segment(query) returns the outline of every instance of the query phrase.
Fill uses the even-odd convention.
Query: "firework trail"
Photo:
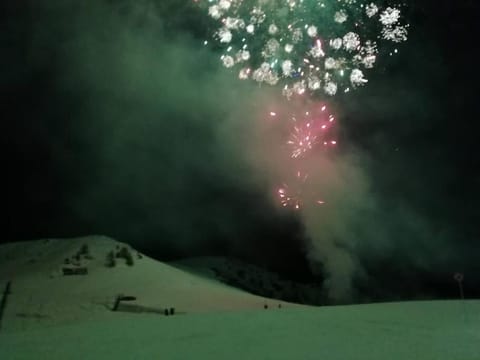
[[[332,96],[341,91],[348,92],[369,82],[363,71],[373,68],[380,53],[388,53],[389,45],[406,41],[409,25],[404,23],[400,7],[393,5],[386,5],[364,0],[199,0],[214,23],[213,40],[223,51],[220,58],[224,66],[235,70],[240,79],[252,79],[257,82],[273,85],[282,84],[283,94],[289,98],[296,94],[301,95],[307,92]]]

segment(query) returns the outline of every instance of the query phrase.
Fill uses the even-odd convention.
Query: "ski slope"
[[[255,296],[204,277],[185,272],[144,256],[131,267],[121,263],[113,268],[106,268],[103,263],[103,254],[119,244],[111,239],[100,237],[79,238],[81,239],[40,241],[0,245],[0,286],[7,278],[12,279],[12,293],[9,297],[0,332],[0,359],[183,359],[250,359],[397,360],[480,360],[480,301],[432,301],[385,303],[363,305],[308,307]],[[87,276],[62,276],[57,273],[62,260],[87,241],[94,259],[84,262],[90,268]],[[111,311],[112,299],[120,292],[136,296],[135,305],[159,309],[173,305],[178,313],[169,317],[159,313]],[[265,302],[270,306],[264,310]]]

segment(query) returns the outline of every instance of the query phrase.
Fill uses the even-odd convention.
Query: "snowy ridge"
[[[107,319],[118,315],[110,310],[119,294],[133,296],[137,300],[127,302],[131,308],[152,310],[161,313],[166,308],[174,307],[178,313],[204,312],[262,308],[265,299],[226,285],[215,280],[202,277],[154,260],[138,252],[127,245],[103,236],[92,236],[72,239],[49,239],[0,245],[0,287],[12,280],[12,292],[4,315],[2,331],[28,330],[34,328],[72,323],[88,320]],[[63,275],[63,269],[78,269],[85,268],[87,273],[83,275]],[[125,247],[132,256],[133,265],[128,265],[126,259],[116,257]],[[115,265],[107,267],[108,255],[113,252]],[[86,254],[82,254],[82,248],[87,248]]]

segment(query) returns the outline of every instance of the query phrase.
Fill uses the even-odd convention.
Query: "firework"
[[[283,186],[278,189],[278,195],[280,199],[280,202],[283,207],[290,207],[296,210],[302,209],[303,203],[303,196],[302,189],[303,191],[303,186],[308,177],[308,174],[303,174],[302,172],[298,171],[296,175],[295,181],[293,185],[289,187],[287,184],[283,184]]]
[[[332,96],[342,91],[347,92],[367,83],[365,71],[374,67],[378,54],[391,52],[386,45],[406,41],[408,34],[408,25],[403,22],[401,9],[394,5],[362,0],[203,0],[204,6],[215,24],[213,37],[223,50],[221,60],[224,66],[236,72],[241,80],[252,79],[257,82],[272,85],[281,85],[283,94],[289,98],[296,94],[301,95],[307,92],[314,93],[323,93]]]
[[[300,210],[304,207],[305,203],[310,201],[316,205],[321,205],[326,203],[324,201],[319,199],[311,201],[312,197],[305,193],[305,184],[308,178],[308,174],[304,173],[300,171],[297,171],[295,178],[290,186],[285,183],[277,190],[278,197],[282,206],[286,208],[290,208],[296,210]]]
[[[291,117],[291,121],[293,125],[287,144],[290,148],[291,156],[293,158],[299,158],[312,150],[315,145],[320,144],[324,146],[335,145],[336,141],[330,138],[331,136],[329,132],[330,129],[333,125],[335,119],[333,115],[329,114],[326,110],[326,105],[322,106],[320,111],[306,111],[301,114],[301,116],[293,115]]]
[[[283,207],[299,210],[306,204],[311,204],[319,205],[324,204],[323,200],[311,200],[317,198],[317,194],[311,191],[311,185],[307,184],[309,175],[308,176],[309,164],[313,163],[306,158],[314,155],[326,147],[335,146],[337,142],[334,138],[334,133],[332,129],[335,123],[335,118],[330,112],[326,104],[318,102],[307,102],[303,99],[302,101],[291,101],[288,109],[270,111],[269,116],[281,127],[285,130],[285,145],[288,150],[287,155],[282,161],[286,168],[296,169],[295,174],[289,181],[285,182],[277,188],[277,195]],[[297,170],[301,168],[304,170]]]

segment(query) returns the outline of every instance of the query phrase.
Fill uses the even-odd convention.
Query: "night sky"
[[[186,1],[95,1],[11,1],[0,4],[0,74],[2,134],[5,161],[3,168],[4,220],[2,242],[101,234],[126,242],[160,260],[202,255],[227,255],[266,267],[294,280],[311,281],[314,276],[340,283],[343,276],[353,279],[354,292],[349,295],[378,299],[444,298],[456,296],[453,272],[465,272],[466,296],[480,296],[480,249],[479,212],[480,164],[478,152],[478,87],[476,34],[479,5],[473,0],[410,1],[406,15],[411,25],[409,41],[399,46],[399,55],[384,58],[370,75],[368,86],[332,101],[339,123],[339,148],[322,163],[330,170],[325,187],[330,200],[320,213],[301,219],[299,215],[279,207],[272,198],[271,171],[264,168],[263,153],[268,144],[257,145],[259,130],[248,114],[255,114],[272,90],[239,81],[222,67],[214,50],[202,46],[209,26],[205,13]],[[340,249],[349,255],[348,265],[331,252]]]

